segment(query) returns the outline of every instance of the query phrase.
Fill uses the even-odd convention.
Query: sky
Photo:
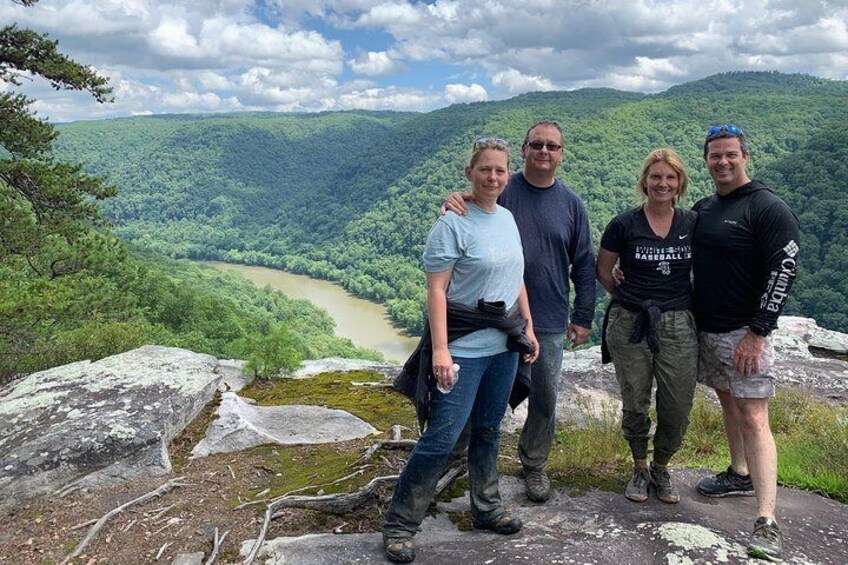
[[[602,87],[651,93],[720,72],[744,70],[799,72],[830,79],[848,80],[848,0],[439,0],[430,2],[405,0],[41,0],[31,8],[0,0],[0,26],[12,23],[49,34],[65,53],[111,79],[115,101],[101,105],[83,93],[56,92],[40,79],[27,80],[21,91],[38,100],[32,107],[40,116],[55,122],[162,113],[253,111],[309,112],[353,109],[427,111],[452,104],[503,99],[527,92]]]

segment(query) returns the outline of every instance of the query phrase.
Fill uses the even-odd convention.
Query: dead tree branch
[[[397,480],[398,475],[375,477],[365,486],[353,493],[347,494],[337,494],[317,496],[288,496],[278,497],[268,504],[261,529],[243,565],[251,565],[258,555],[266,536],[271,520],[277,517],[277,512],[282,509],[295,507],[312,509],[337,515],[342,515],[362,505],[372,497],[377,488],[384,484],[393,483]]]
[[[86,536],[77,546],[72,553],[67,556],[60,564],[65,565],[73,559],[81,554],[85,548],[96,536],[109,520],[129,508],[136,505],[161,496],[178,487],[187,486],[186,483],[181,482],[184,477],[178,477],[168,481],[156,489],[141,496],[125,503],[108,512],[93,525]]]
[[[228,531],[224,532],[219,538],[219,531],[217,526],[214,531],[213,549],[211,554],[209,558],[205,563],[205,565],[213,565],[217,558],[220,550],[226,537],[230,532]]]

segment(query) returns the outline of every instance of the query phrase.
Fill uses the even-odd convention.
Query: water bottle
[[[456,384],[460,368],[458,364],[454,363],[451,368],[453,379],[451,384],[449,388],[443,388],[442,385],[437,382],[437,390],[442,393],[446,394],[450,393],[453,388]]]

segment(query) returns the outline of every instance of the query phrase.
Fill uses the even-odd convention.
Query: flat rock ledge
[[[481,531],[459,531],[448,517],[448,512],[468,512],[468,495],[448,503],[440,503],[436,514],[425,519],[420,532],[415,538],[418,551],[415,563],[428,564],[460,563],[489,564],[580,564],[619,565],[624,563],[711,564],[722,563],[762,565],[763,561],[746,558],[745,546],[754,521],[756,509],[754,499],[708,499],[697,494],[693,487],[708,470],[675,470],[672,475],[679,483],[682,499],[678,505],[666,505],[653,498],[643,504],[630,503],[619,493],[596,491],[573,497],[559,491],[544,505],[531,504],[524,495],[522,483],[514,477],[501,477],[501,493],[506,503],[525,522],[524,530],[515,536],[501,536]],[[848,563],[848,513],[844,505],[810,493],[781,487],[778,494],[780,521],[787,534],[785,563],[801,565],[834,565]],[[258,562],[267,565],[319,565],[384,563],[381,533],[363,534],[321,534],[273,539],[264,543]],[[246,555],[252,545],[252,539],[242,545],[242,556]]]
[[[218,362],[214,357],[175,348],[147,346],[95,362],[84,361],[29,375],[0,389],[0,509],[13,505],[17,501],[73,487],[100,486],[142,476],[164,475],[172,470],[166,446],[202,409],[214,396],[220,377],[216,372]]]
[[[284,406],[256,406],[232,392],[227,392],[222,395],[217,418],[209,427],[205,438],[196,445],[192,452],[192,457],[202,457],[218,453],[225,453],[271,443],[283,445],[333,443],[366,437],[380,432],[375,427],[345,411],[313,406],[290,405]]]

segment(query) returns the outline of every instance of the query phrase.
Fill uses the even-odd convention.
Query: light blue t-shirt
[[[518,299],[523,278],[524,260],[519,232],[511,213],[500,206],[490,213],[472,203],[468,203],[468,212],[466,216],[460,216],[450,212],[439,218],[430,231],[423,256],[425,270],[429,273],[443,272],[453,267],[447,295],[449,301],[473,307],[477,306],[478,299],[489,301],[503,301],[510,309]],[[494,355],[506,351],[506,333],[492,327],[469,334],[450,343],[449,350],[452,356],[476,358]]]

